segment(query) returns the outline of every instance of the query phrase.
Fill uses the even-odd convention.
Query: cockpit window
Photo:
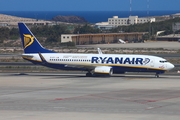
[[[161,60],[158,62],[163,63],[168,62],[165,60]]]

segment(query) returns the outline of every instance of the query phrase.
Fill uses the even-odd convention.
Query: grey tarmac
[[[160,76],[160,78],[156,78],[151,74],[130,74],[114,75],[111,77],[85,77],[85,74],[79,73],[74,74],[67,72],[66,74],[62,73],[28,73],[24,74],[14,73],[0,73],[0,119],[3,120],[53,120],[57,119],[64,120],[134,120],[180,120],[180,74],[165,74]]]

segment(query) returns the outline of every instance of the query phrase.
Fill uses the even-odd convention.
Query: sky
[[[4,0],[0,0],[0,11],[129,11],[130,9],[130,0]],[[131,0],[132,1],[132,5],[131,6],[132,11],[147,11],[147,8],[149,11],[156,10],[163,10],[161,11],[168,10],[180,10],[180,0]],[[147,4],[147,3],[149,3],[149,9]]]

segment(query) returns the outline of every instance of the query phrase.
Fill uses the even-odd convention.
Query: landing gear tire
[[[88,72],[87,74],[86,72],[86,77],[92,77],[92,73]]]
[[[111,68],[109,75],[109,77],[111,77],[113,73],[113,69]]]
[[[159,78],[159,74],[155,74],[155,77],[158,78]]]

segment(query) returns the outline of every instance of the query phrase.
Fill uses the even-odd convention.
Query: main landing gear
[[[94,75],[89,71],[86,73],[86,77],[92,77]]]
[[[155,76],[157,78],[159,78],[159,73],[156,73]]]

